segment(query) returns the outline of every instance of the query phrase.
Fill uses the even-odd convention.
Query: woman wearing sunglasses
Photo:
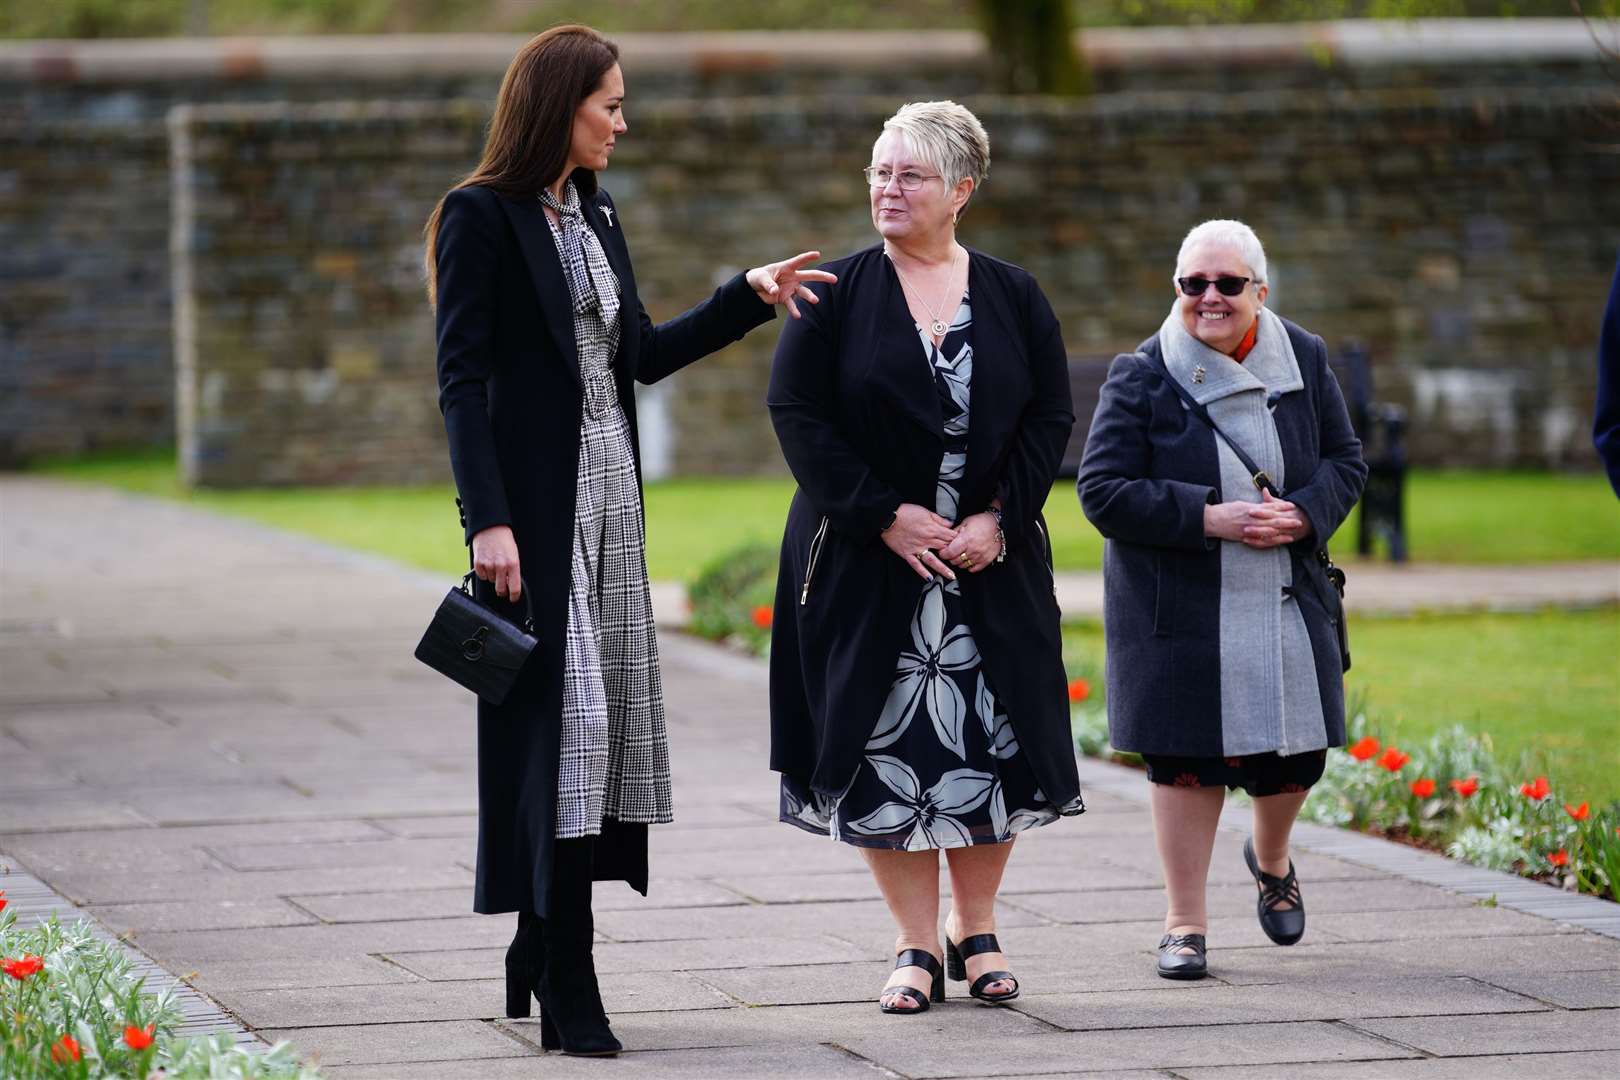
[[[1294,944],[1305,931],[1305,907],[1289,853],[1290,830],[1309,790],[1322,774],[1327,747],[1344,744],[1343,686],[1336,597],[1309,560],[1343,521],[1361,493],[1367,470],[1321,338],[1267,310],[1267,260],[1257,235],[1241,222],[1215,220],[1194,227],[1181,246],[1174,278],[1175,304],[1156,335],[1131,354],[1116,357],[1100,394],[1077,484],[1083,511],[1105,537],[1105,626],[1110,737],[1115,748],[1143,754],[1151,784],[1153,819],[1169,904],[1156,967],[1166,979],[1198,979],[1207,974],[1205,885],[1225,789],[1242,787],[1253,799],[1253,833],[1242,852],[1257,886],[1261,928],[1276,944]]]

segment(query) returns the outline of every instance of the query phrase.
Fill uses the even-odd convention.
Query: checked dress
[[[921,585],[907,644],[898,658],[893,684],[866,745],[863,760],[842,797],[820,795],[783,774],[779,820],[857,846],[916,851],[1009,841],[1017,832],[1084,811],[1080,799],[1059,809],[1042,794],[1009,719],[985,679],[977,646],[963,615],[959,584],[936,577]],[[936,346],[924,328],[916,328],[924,351],[919,359],[930,365],[944,420],[945,447],[936,488],[936,513],[954,522],[959,518],[959,486],[966,472],[973,360],[971,307],[965,294],[944,339]]]
[[[556,838],[567,839],[600,834],[604,816],[628,823],[666,823],[672,820],[667,735],[645,558],[643,522],[629,428],[617,397],[612,365],[620,338],[619,286],[595,233],[584,220],[577,191],[570,180],[560,202],[547,191],[539,197],[559,218],[550,224],[569,287],[580,373],[584,389],[563,684]]]

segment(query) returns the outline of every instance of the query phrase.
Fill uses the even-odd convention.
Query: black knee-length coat
[[[825,266],[840,279],[834,286],[812,285],[823,301],[783,328],[773,366],[767,402],[784,455],[799,486],[790,507],[780,561],[771,650],[771,767],[827,795],[841,794],[855,773],[892,682],[922,581],[879,537],[882,529],[902,501],[933,508],[943,449],[943,421],[933,378],[892,265],[877,245]],[[968,454],[960,501],[962,517],[983,511],[998,493],[1002,498],[1008,558],[977,573],[959,572],[963,605],[990,685],[1006,710],[1047,800],[1061,806],[1079,794],[1047,532],[1041,510],[1051,489],[1074,419],[1059,323],[1033,277],[1016,266],[970,250],[969,274],[974,350]]]
[[[525,583],[533,602],[539,645],[504,705],[478,704],[479,830],[474,910],[485,913],[527,910],[544,916],[554,838],[565,634],[570,578],[582,393],[568,288],[542,205],[535,196],[507,197],[478,185],[452,190],[444,204],[436,241],[438,381],[455,482],[466,509],[466,539],[493,525],[513,528]],[[581,204],[622,287],[621,340],[615,363],[618,397],[630,426],[639,478],[634,382],[652,383],[735,340],[775,316],[738,274],[709,299],[666,323],[655,326],[642,308],[619,219],[609,196],[600,190]],[[622,879],[646,893],[646,826],[608,824],[597,846],[596,879]],[[480,597],[495,604],[491,585],[479,582]]]

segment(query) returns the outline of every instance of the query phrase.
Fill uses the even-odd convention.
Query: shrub
[[[704,567],[687,591],[690,613],[689,629],[698,636],[738,646],[756,655],[768,653],[778,557],[775,548],[762,543],[755,543],[724,553]]]
[[[171,991],[148,994],[123,948],[95,936],[86,922],[62,926],[54,916],[42,926],[20,930],[0,890],[0,1076],[15,1080],[162,1076],[168,1080],[318,1080],[318,1073],[299,1064],[286,1042],[263,1052],[236,1046],[227,1035],[177,1040],[173,1034],[183,1018]]]

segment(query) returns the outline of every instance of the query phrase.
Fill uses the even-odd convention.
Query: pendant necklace
[[[915,296],[929,314],[931,319],[929,329],[934,338],[942,340],[950,327],[941,319],[936,308],[928,304],[925,298],[912,289],[891,255],[890,260],[905,291]],[[948,286],[954,279],[954,271],[959,255],[959,248],[953,255],[951,266],[948,275]],[[942,305],[949,300],[948,290],[946,297],[942,301]]]

